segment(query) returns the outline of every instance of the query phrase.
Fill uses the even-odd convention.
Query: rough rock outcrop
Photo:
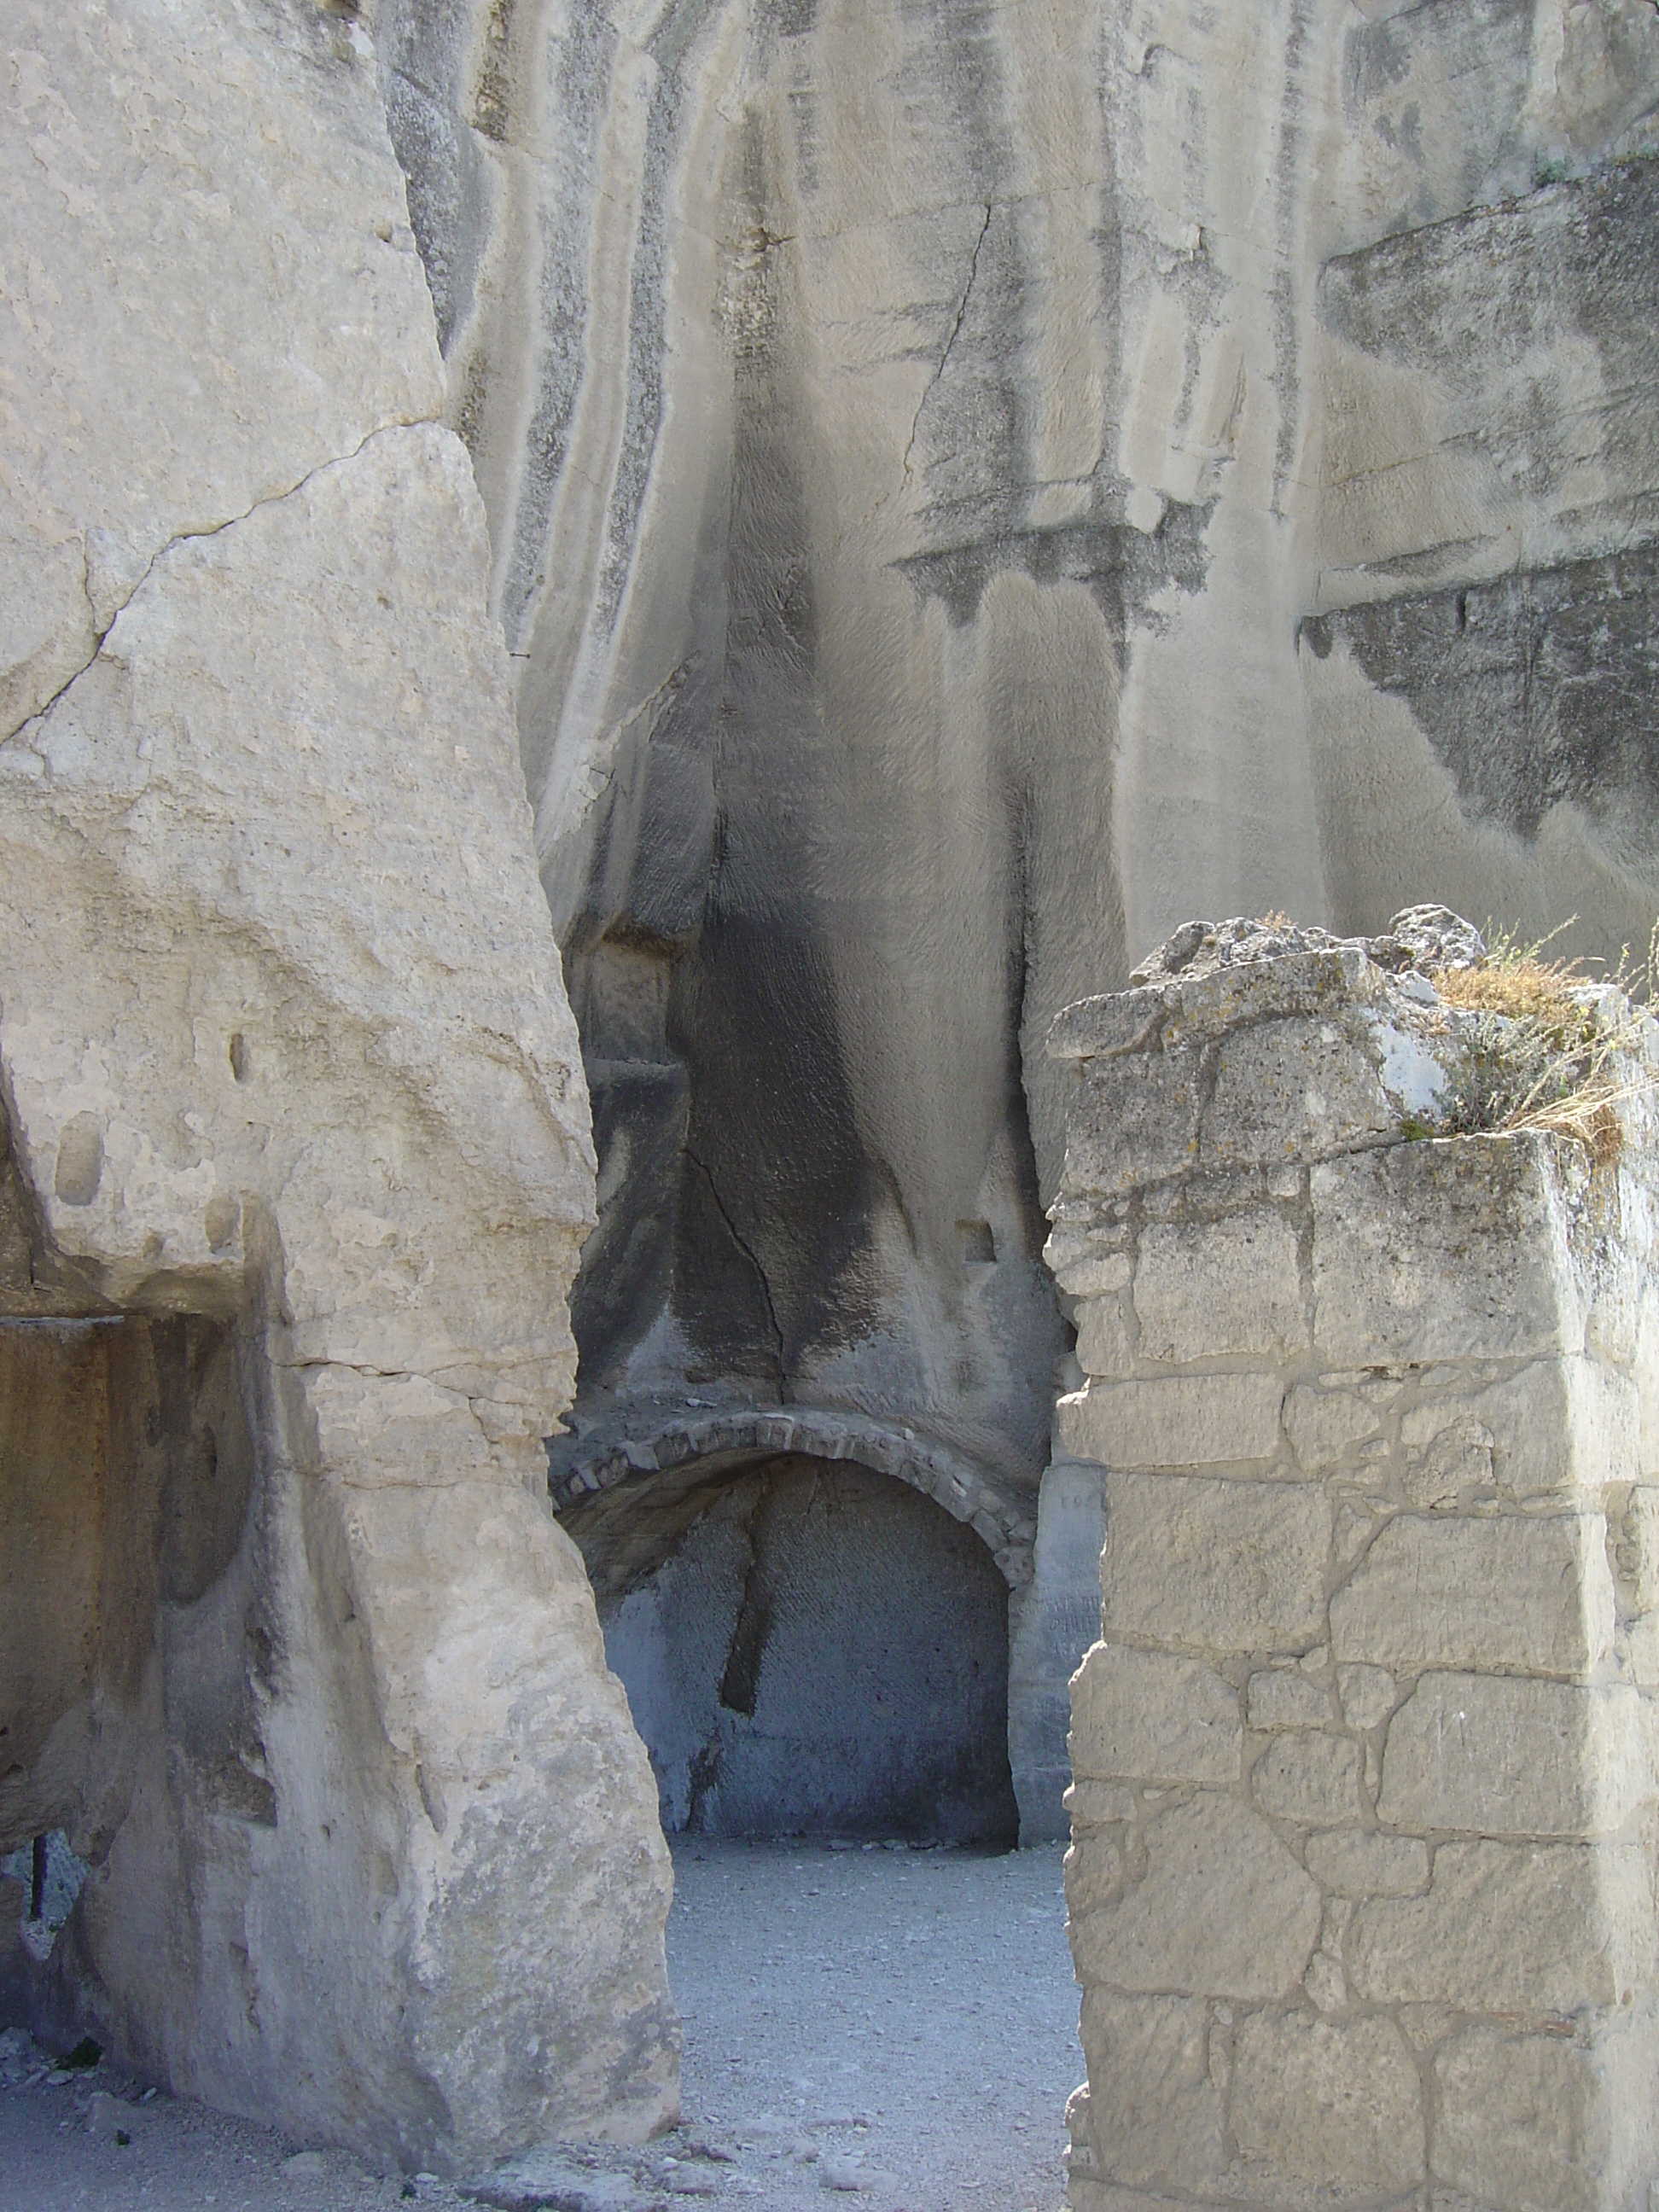
[[[489,545],[465,448],[440,422],[445,381],[367,35],[305,0],[126,0],[73,11],[21,0],[3,35],[7,465],[0,486],[4,723],[0,741],[0,1080],[9,1150],[0,1229],[0,1489],[6,1583],[0,1826],[6,1844],[61,1824],[94,1862],[40,1998],[173,2087],[387,2160],[452,2166],[577,2126],[641,2133],[673,2110],[678,2051],[662,1954],[669,1880],[648,1768],[603,1650],[580,1559],[547,1513],[543,1443],[574,1388],[565,1295],[591,1216],[592,1157],[578,1047],[535,870],[500,634],[485,602]]]

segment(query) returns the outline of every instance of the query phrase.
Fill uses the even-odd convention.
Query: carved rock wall
[[[173,2087],[387,2160],[453,2167],[576,2125],[640,2134],[675,2109],[678,2057],[662,1950],[670,1880],[647,1761],[611,1674],[579,1555],[548,1516],[543,1440],[571,1397],[575,1358],[564,1298],[592,1214],[592,1152],[577,1041],[538,885],[499,629],[486,605],[489,544],[465,447],[440,422],[445,381],[370,44],[361,26],[297,0],[208,0],[66,11],[25,0],[4,33],[8,473],[0,481],[6,720],[0,732],[0,1079],[8,1151],[0,1231],[6,1574],[60,1592],[81,1632],[52,1662],[7,1623],[0,1814],[7,1844],[61,1821],[95,1862],[40,1999]]]
[[[1047,1457],[1048,1377],[1066,1350],[1035,1258],[1062,1153],[1063,1080],[1040,1048],[1058,1006],[1124,982],[1131,955],[1194,910],[1267,911],[1373,930],[1410,895],[1541,930],[1577,912],[1578,947],[1644,944],[1658,896],[1643,746],[1651,678],[1651,118],[1659,93],[1659,18],[1647,1],[1103,1],[1083,9],[680,0],[656,9],[385,0],[374,31],[450,372],[449,415],[472,451],[488,510],[541,866],[566,956],[594,1103],[601,1216],[575,1299],[586,1419],[610,1419],[606,1401],[717,1387],[913,1424],[1029,1491]]]

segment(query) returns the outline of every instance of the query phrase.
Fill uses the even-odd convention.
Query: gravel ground
[[[726,2148],[747,2145],[720,2192],[769,2212],[827,2211],[823,2183],[856,2182],[842,2201],[879,2212],[1054,2212],[1063,2198],[1064,2104],[1083,2073],[1058,1848],[997,1856],[884,1849],[841,1852],[687,1841],[676,1850],[677,1899],[669,1936],[671,1978],[686,2020],[683,2097],[689,2124]]]
[[[1010,1855],[723,1844],[689,1838],[676,1848],[678,1892],[669,1936],[671,1977],[685,2019],[683,2127],[638,2154],[573,2153],[515,2162],[484,2184],[485,2200],[505,2205],[562,2204],[574,2212],[640,2212],[700,2199],[766,2212],[826,2212],[831,2202],[877,2212],[1054,2212],[1062,2199],[1063,2105],[1082,2071],[1056,1849]],[[53,2068],[16,2033],[0,2038],[0,2212],[357,2212],[415,2201],[435,2212],[464,2207],[469,2199],[436,2179],[375,2177],[340,2153],[317,2153],[190,2102],[141,2093],[107,2065],[70,2072]]]

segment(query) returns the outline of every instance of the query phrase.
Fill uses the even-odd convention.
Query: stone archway
[[[826,1413],[747,1407],[652,1421],[570,1451],[555,1482],[555,1498],[592,1579],[611,1666],[622,1679],[657,1773],[665,1829],[731,1835],[889,1836],[920,1842],[1013,1843],[1018,1825],[1007,1749],[1009,1599],[1030,1570],[1030,1539],[1020,1505],[945,1450],[876,1424]]]
[[[706,1474],[759,1457],[795,1453],[828,1461],[852,1461],[896,1478],[930,1497],[955,1519],[969,1524],[985,1542],[1010,1590],[1019,1590],[1030,1580],[1036,1529],[1036,1499],[949,1446],[907,1425],[830,1407],[722,1403],[714,1407],[648,1401],[620,1408],[568,1435],[549,1440],[550,1485],[555,1511],[566,1520],[583,1501],[625,1484],[696,1468]]]

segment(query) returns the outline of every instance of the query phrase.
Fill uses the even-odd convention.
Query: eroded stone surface
[[[1036,1266],[1040,1209],[1059,1185],[1066,1083],[1040,1043],[1059,1007],[1125,984],[1135,957],[1205,910],[1312,957],[1441,898],[1536,934],[1576,913],[1573,951],[1644,943],[1656,894],[1646,767],[1655,461],[1638,399],[1652,354],[1651,115],[1659,48],[1646,0],[1354,10],[1344,0],[1206,15],[1178,0],[963,15],[910,3],[802,12],[720,0],[644,20],[542,0],[386,0],[368,15],[446,356],[448,415],[472,453],[492,526],[492,603],[507,629],[538,847],[580,1017],[605,1172],[576,1303],[586,1416],[715,1382],[917,1426],[1030,1494],[1048,1459],[1050,1376],[1067,1343]],[[1414,1033],[1297,1037],[1293,1025],[1212,1066],[1173,1037],[1153,1095],[1129,1061],[1090,1067],[1072,1141],[1103,1190],[1255,1155],[1268,1120],[1285,1152],[1380,1134],[1426,1073]],[[1134,1328],[1096,1313],[1079,1351],[1091,1373],[1133,1372]],[[1395,943],[1421,972],[1468,950],[1419,918]],[[1153,980],[1203,963],[1190,943]]]
[[[430,314],[362,27],[306,6],[124,3],[93,17],[29,9],[9,39],[9,403],[22,465],[0,484],[21,640],[0,764],[0,1053],[21,1313],[90,1316],[101,1372],[63,1378],[107,1442],[83,1455],[47,1420],[18,1446],[88,1515],[132,1514],[137,1542],[101,1534],[104,1636],[52,1695],[54,1726],[7,1790],[8,1841],[51,1812],[98,1859],[36,2000],[175,2088],[385,2160],[458,2165],[574,2125],[641,2134],[673,2107],[677,2046],[662,1960],[669,1878],[647,1764],[604,1655],[580,1561],[546,1512],[543,1438],[570,1398],[574,1357],[564,1298],[591,1215],[592,1156],[577,1042],[538,884],[499,633],[486,608],[489,544],[465,449],[435,419],[443,395]],[[43,1570],[87,1581],[42,1524],[24,1529]]]
[[[1093,1983],[1127,1991],[1179,1990],[1257,2001],[1282,1996],[1299,1980],[1319,1933],[1320,1893],[1265,1821],[1228,1796],[1201,1794],[1149,1822],[1146,1834],[1146,1872],[1120,1899],[1081,1919],[1073,1929],[1073,1948],[1085,1987]]]
[[[1609,1655],[1614,1626],[1612,1582],[1607,1568],[1605,1524],[1598,1515],[1566,1518],[1499,1517],[1451,1522],[1401,1517],[1382,1530],[1330,1607],[1333,1650],[1340,1662],[1362,1662],[1404,1672],[1479,1665],[1492,1671],[1583,1676]]]
[[[0,649],[0,732],[8,735],[75,675],[158,553],[175,539],[218,529],[390,424],[436,416],[442,404],[442,377],[398,173],[388,161],[372,58],[347,30],[295,5],[261,19],[234,0],[199,0],[184,39],[170,10],[137,2],[75,20],[31,0],[7,24],[14,88],[0,131],[11,216],[0,254],[0,289],[8,302],[11,465],[2,550],[6,630]]]

